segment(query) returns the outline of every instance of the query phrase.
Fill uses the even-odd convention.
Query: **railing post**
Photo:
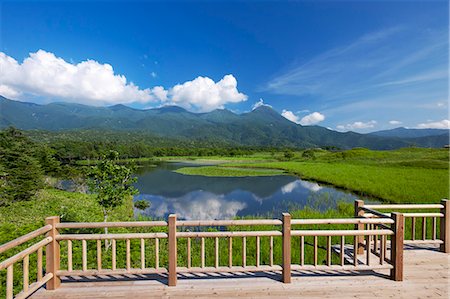
[[[443,242],[440,246],[440,251],[444,252],[445,253],[450,253],[450,204],[448,200],[446,199],[442,199],[440,203],[444,206],[441,208],[441,212],[444,216],[441,218],[440,223],[440,238]]]
[[[282,279],[283,283],[291,283],[291,215],[288,213],[283,213],[282,216],[282,256],[283,261],[282,268]]]
[[[49,217],[45,219],[46,224],[52,225],[52,229],[46,234],[54,239],[46,247],[46,273],[52,273],[53,275],[52,279],[47,282],[46,286],[47,290],[54,290],[59,287],[61,282],[59,276],[57,276],[57,272],[60,268],[60,248],[59,241],[56,240],[56,236],[60,234],[59,233],[56,227],[57,224],[60,223],[60,216],[52,216],[54,217]]]
[[[395,221],[392,225],[392,229],[394,233],[391,237],[391,260],[393,267],[390,273],[391,279],[397,281],[403,281],[403,260],[404,226],[404,215],[401,213],[393,212],[391,218]]]
[[[168,286],[176,286],[177,282],[177,249],[176,226],[176,214],[170,214],[168,218],[168,244],[169,248],[168,271]]]
[[[355,218],[361,218],[364,214],[364,210],[361,208],[365,205],[363,200],[355,200],[354,205],[354,210]],[[358,244],[357,247],[357,253],[355,254],[363,254],[364,252],[364,236],[357,236],[356,239]],[[364,224],[355,224],[355,229],[358,230],[364,230]]]

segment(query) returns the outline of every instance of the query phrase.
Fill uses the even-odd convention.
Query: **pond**
[[[165,218],[172,213],[176,213],[179,219],[200,219],[204,220],[221,219],[230,219],[234,217],[251,216],[279,217],[281,213],[293,209],[308,207],[323,210],[336,207],[338,201],[353,201],[358,196],[327,186],[323,186],[316,183],[302,180],[297,177],[288,175],[282,175],[258,177],[211,177],[184,175],[172,171],[182,167],[195,167],[200,165],[185,163],[161,163],[155,166],[142,166],[137,172],[137,181],[135,185],[140,194],[135,196],[135,200],[142,199],[149,200],[152,206],[143,212],[146,215],[157,218]]]

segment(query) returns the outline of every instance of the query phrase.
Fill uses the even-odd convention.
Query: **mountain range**
[[[285,146],[305,148],[331,146],[342,148],[365,147],[373,149],[391,149],[411,146],[434,147],[441,147],[449,143],[449,130],[419,130],[400,128],[392,130],[363,134],[352,132],[338,132],[319,126],[303,126],[289,121],[269,106],[261,106],[248,113],[237,114],[225,109],[219,109],[206,113],[194,113],[177,106],[167,106],[159,108],[143,110],[135,109],[122,105],[116,105],[108,107],[98,107],[69,103],[52,103],[44,105],[16,101],[0,96],[0,128],[11,126],[24,130],[65,131],[72,130],[100,130],[147,133],[150,135],[175,139],[201,140],[207,142],[214,142],[218,141],[222,144],[245,146]]]

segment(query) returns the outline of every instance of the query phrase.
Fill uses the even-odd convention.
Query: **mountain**
[[[378,131],[370,133],[368,134],[370,135],[374,135],[384,137],[389,137],[410,138],[417,138],[431,136],[437,136],[447,134],[449,133],[449,130],[445,129],[410,129],[402,127],[401,127],[389,130]]]
[[[449,142],[440,136],[430,136],[407,139],[395,137],[378,136],[374,134],[360,134],[353,132],[341,133],[318,126],[302,126],[289,121],[269,106],[261,106],[248,113],[237,114],[225,109],[219,109],[206,113],[192,113],[180,107],[172,106],[143,110],[135,109],[122,105],[116,105],[108,107],[98,107],[69,103],[53,103],[45,105],[40,105],[10,100],[0,96],[0,129],[11,125],[24,130],[64,131],[75,130],[82,131],[93,130],[118,131],[133,134],[153,136],[160,138],[169,138],[173,140],[198,141],[221,145],[278,147],[282,146],[297,147],[314,147],[335,146],[341,148],[365,147],[373,149],[392,149],[414,145],[432,147],[441,147]]]

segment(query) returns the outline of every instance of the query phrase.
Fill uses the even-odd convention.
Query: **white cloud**
[[[31,54],[21,63],[0,51],[0,85],[2,85],[2,91],[7,91],[6,93],[15,98],[22,93],[26,93],[37,96],[49,97],[98,105],[105,104],[140,102],[146,102],[151,100],[150,90],[147,89],[143,90],[131,82],[127,82],[126,76],[115,74],[112,66],[108,64],[101,64],[93,60],[88,60],[75,64],[69,63],[49,52],[41,50]]]
[[[157,77],[157,73],[155,72],[151,72],[150,74],[152,78],[156,78]]]
[[[336,126],[337,129],[340,130],[344,131],[345,130],[353,130],[364,129],[373,128],[377,123],[376,121],[372,120],[367,122],[362,122],[358,121],[351,124],[341,125]]]
[[[292,122],[299,124],[300,122],[300,118],[291,111],[283,109],[281,115]]]
[[[215,82],[209,78],[200,76],[193,80],[178,84],[168,89],[161,86],[143,89],[128,81],[124,75],[115,74],[112,66],[108,64],[102,64],[94,60],[83,61],[77,64],[68,62],[52,53],[41,50],[31,54],[21,63],[0,51],[0,94],[16,100],[25,94],[30,98],[42,97],[51,100],[61,100],[96,105],[108,105],[120,103],[126,104],[135,102],[161,104],[178,105],[188,109],[204,112],[219,108],[224,108],[224,104],[235,103],[247,100],[247,96],[237,90],[237,80],[232,74],[226,75],[219,81]],[[156,77],[156,73],[152,71],[151,76]]]
[[[394,125],[398,125],[402,124],[402,122],[397,120],[393,120],[389,121],[389,124]]]
[[[425,128],[444,129],[450,129],[450,120],[446,119],[443,119],[445,120],[435,122],[431,122],[418,124],[417,128],[421,128],[419,129]]]
[[[316,183],[312,182],[303,181],[299,180],[296,180],[296,181],[289,183],[282,187],[281,190],[282,194],[292,193],[295,189],[301,186],[302,187],[311,191],[312,192],[317,192],[321,190],[322,188],[321,186]]]
[[[219,108],[224,108],[224,104],[241,102],[247,100],[247,96],[237,90],[237,81],[233,75],[229,74],[224,76],[221,80],[216,83],[211,79],[207,77],[198,77],[192,81],[188,81],[182,84],[178,84],[163,93],[161,89],[159,90],[159,94],[154,94],[158,99],[171,105],[177,105],[185,108],[202,112],[210,111]],[[161,94],[165,94],[165,98],[159,95]]]
[[[252,110],[254,110],[259,107],[264,106],[266,106],[272,108],[272,106],[264,103],[263,99],[261,97],[258,102],[257,102],[252,106]]]
[[[284,109],[281,114],[283,116],[287,119],[295,123],[303,125],[311,125],[316,124],[324,120],[325,120],[325,116],[322,114],[318,112],[314,112],[305,116],[301,118],[297,115],[292,112],[293,111],[286,110]]]

